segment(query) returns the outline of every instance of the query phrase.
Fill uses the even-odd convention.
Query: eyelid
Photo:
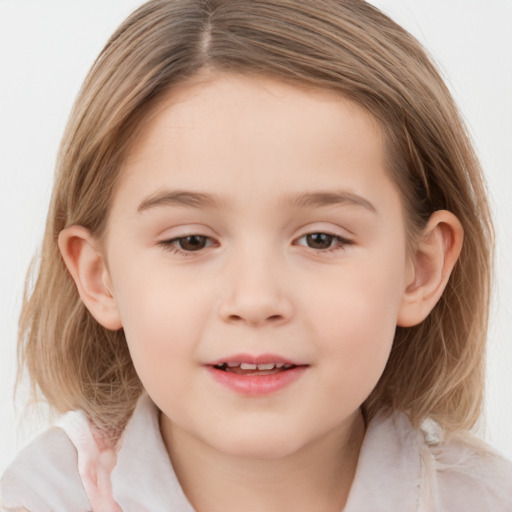
[[[297,237],[292,240],[292,245],[304,247],[310,251],[316,253],[327,253],[346,250],[347,246],[354,245],[355,241],[350,237],[345,236],[341,234],[335,229],[330,229],[321,225],[309,225],[303,227],[303,234]],[[218,247],[220,244],[215,237],[205,233],[206,227],[204,230],[195,226],[190,229],[184,230],[176,236],[171,236],[157,242],[157,245],[172,253],[180,255],[184,257],[199,256],[205,253],[205,251],[213,247]],[[297,243],[301,240],[311,235],[323,234],[333,238],[335,245],[325,248],[320,248],[310,247],[306,244]],[[195,250],[187,250],[179,247],[179,242],[190,237],[198,237],[206,239],[206,245]]]
[[[336,233],[326,230],[319,229],[309,231],[298,237],[293,241],[296,242],[302,239],[311,235],[319,234],[323,234],[331,237],[338,242],[338,245],[324,249],[315,248],[300,244],[296,244],[307,248],[312,251],[316,253],[325,253],[334,252],[340,250],[345,250],[347,246],[354,245],[354,241],[346,237]]]
[[[185,257],[197,256],[204,253],[205,250],[211,247],[219,244],[215,242],[214,238],[208,235],[204,235],[197,232],[192,232],[190,233],[181,235],[170,238],[164,239],[158,242],[157,241],[157,245],[163,247],[163,249],[172,253]],[[187,238],[194,236],[207,239],[209,242],[207,246],[199,249],[195,251],[189,251],[182,249],[178,246],[178,242]]]
[[[305,236],[309,234],[322,233],[330,235],[334,237],[340,238],[347,242],[355,243],[355,233],[346,227],[335,222],[323,221],[318,222],[312,222],[299,226],[296,232],[302,233],[301,236]],[[294,239],[300,238],[299,236]]]

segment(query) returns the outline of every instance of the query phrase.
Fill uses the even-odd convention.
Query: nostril
[[[246,323],[252,325],[266,324],[277,325],[289,320],[292,316],[292,309],[291,304],[284,300],[277,300],[273,301],[268,298],[264,298],[244,297],[236,296],[223,300],[219,306],[218,315],[225,321],[235,324]]]
[[[256,324],[261,323],[262,320],[268,322],[275,323],[283,320],[283,315],[272,315],[262,319],[261,317],[253,318],[249,315],[245,317],[239,315],[231,314],[228,319],[233,322],[238,322],[245,321],[251,324]]]

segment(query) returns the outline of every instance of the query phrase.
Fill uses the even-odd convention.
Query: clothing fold
[[[100,441],[87,417],[82,412],[71,412],[65,415],[57,425],[41,435],[22,451],[9,467],[0,481],[0,511],[61,512],[195,512],[182,489],[164,445],[159,426],[159,411],[145,392],[140,398],[134,412],[118,442],[112,447]],[[381,413],[370,421],[361,448],[354,480],[343,512],[512,512],[512,464],[476,438],[458,437],[444,439],[436,422],[425,422],[419,430],[413,427],[405,414],[396,412],[391,414]]]

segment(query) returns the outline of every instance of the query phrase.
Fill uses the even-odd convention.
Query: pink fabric
[[[122,443],[121,439],[113,446],[106,442],[100,431],[86,419],[84,413],[76,411],[68,414],[65,421],[60,425],[65,431],[77,449],[78,455],[78,470],[91,505],[95,512],[122,512],[120,505],[114,500],[111,479],[111,474],[117,462],[117,453]]]

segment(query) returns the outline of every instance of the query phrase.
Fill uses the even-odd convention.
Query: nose
[[[271,324],[276,325],[286,324],[293,316],[293,307],[289,291],[286,285],[286,272],[281,264],[276,263],[276,258],[265,258],[261,253],[252,255],[240,255],[227,265],[222,277],[222,288],[224,292],[219,309],[220,317],[226,322],[231,323],[246,324],[254,327]]]

